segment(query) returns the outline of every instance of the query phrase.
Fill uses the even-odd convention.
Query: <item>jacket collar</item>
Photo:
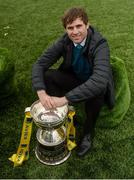
[[[87,50],[91,50],[94,46],[93,36],[94,34],[94,30],[91,25],[90,27],[89,25],[88,32],[86,41],[83,51],[84,54]]]

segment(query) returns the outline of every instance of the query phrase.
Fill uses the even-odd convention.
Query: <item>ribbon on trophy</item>
[[[29,145],[31,136],[32,126],[32,122],[33,124],[32,118],[30,114],[30,107],[27,107],[25,110],[25,116],[23,124],[23,126],[22,130],[20,143],[16,154],[14,154],[8,159],[14,163],[14,167],[21,165],[22,165],[23,161],[24,161],[28,160],[29,156]]]
[[[32,117],[30,113],[30,108],[32,107],[27,107],[25,110],[25,115],[22,129],[20,143],[16,154],[14,154],[9,158],[8,159],[14,163],[14,167],[22,165],[23,162],[29,159],[29,147],[31,136],[32,128],[32,124],[33,122]],[[70,151],[77,146],[75,142],[75,127],[73,122],[73,118],[75,114],[75,110],[72,108],[70,109],[69,110],[67,116],[66,128],[67,132],[67,147],[69,151]]]
[[[77,146],[75,140],[76,131],[75,128],[73,121],[73,118],[75,114],[75,112],[74,108],[71,108],[68,113],[67,128],[67,147],[69,151],[70,151],[76,147]]]

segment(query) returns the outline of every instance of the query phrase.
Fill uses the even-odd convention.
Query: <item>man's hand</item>
[[[64,95],[64,97],[60,97],[50,96],[44,91],[46,90],[40,90],[38,91],[37,92],[38,96],[41,103],[45,108],[46,109],[54,109],[54,108],[62,106],[68,103],[68,101]]]
[[[64,106],[62,105],[68,104],[68,101],[65,96],[63,97],[56,97],[52,96],[52,101],[53,99],[54,103],[56,106],[57,107]]]
[[[56,108],[55,102],[53,101],[51,96],[48,95],[45,91],[46,90],[41,90],[37,91],[38,96],[41,103],[45,108],[46,109],[51,109]]]

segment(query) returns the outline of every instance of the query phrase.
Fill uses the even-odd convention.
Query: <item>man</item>
[[[49,48],[46,51],[38,60],[33,67],[32,78],[33,86],[37,92],[39,99],[44,107],[47,109],[51,109],[68,104],[73,104],[81,102],[85,102],[85,106],[86,118],[84,122],[83,133],[83,137],[78,148],[77,154],[81,156],[85,155],[91,148],[96,121],[102,106],[106,102],[110,109],[114,107],[114,91],[112,73],[109,58],[110,60],[110,56],[109,49],[106,39],[103,38],[100,33],[95,30],[88,22],[88,17],[86,13],[82,8],[75,7],[66,11],[62,18],[62,22],[65,29],[66,33],[60,38]],[[63,61],[61,65],[56,69],[48,69],[61,58],[60,57],[63,57]]]

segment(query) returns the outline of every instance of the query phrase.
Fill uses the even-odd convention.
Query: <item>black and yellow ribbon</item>
[[[70,151],[76,147],[77,146],[75,140],[76,132],[73,120],[73,118],[75,114],[75,110],[73,109],[71,109],[70,111],[69,109],[68,116],[66,127],[67,125],[66,129],[67,127],[67,147],[69,151]]]
[[[33,124],[32,118],[30,114],[30,107],[29,107],[25,109],[25,116],[23,124],[23,126],[22,130],[20,143],[16,154],[14,154],[8,159],[14,163],[14,167],[22,165],[23,161],[25,161],[29,159],[29,147],[31,135],[32,129],[32,122]]]

